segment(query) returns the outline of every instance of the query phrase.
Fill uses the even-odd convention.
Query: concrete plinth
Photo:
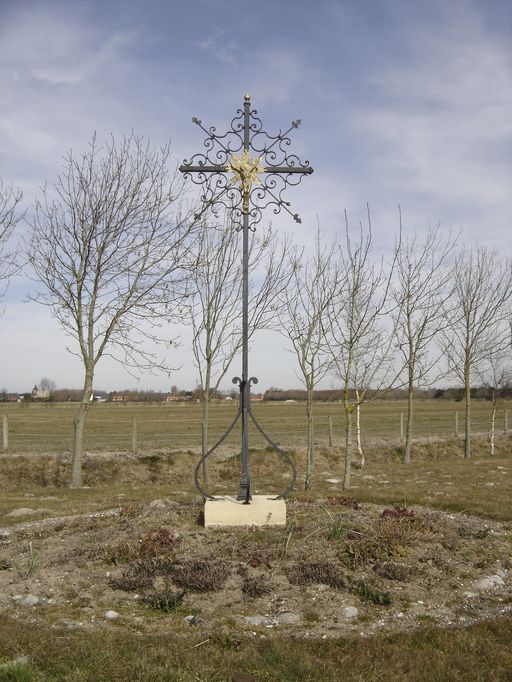
[[[286,505],[284,499],[274,499],[270,496],[264,495],[253,495],[250,504],[245,504],[234,497],[224,497],[206,501],[204,509],[204,528],[242,527],[286,526]]]

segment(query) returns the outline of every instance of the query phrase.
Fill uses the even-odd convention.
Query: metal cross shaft
[[[242,468],[239,493],[237,499],[247,504],[251,501],[251,485],[248,430],[250,418],[264,437],[290,465],[293,471],[293,481],[282,497],[293,488],[296,472],[292,461],[263,431],[253,415],[250,404],[250,386],[258,380],[254,377],[249,378],[248,367],[249,309],[249,231],[261,218],[261,209],[269,205],[275,205],[274,214],[284,208],[298,223],[301,219],[288,209],[289,204],[280,196],[287,184],[295,184],[288,179],[298,174],[299,178],[314,172],[308,163],[301,164],[296,156],[287,156],[286,148],[291,142],[286,135],[300,124],[300,120],[294,121],[289,131],[273,136],[263,133],[260,121],[250,107],[250,96],[245,94],[243,110],[238,110],[239,116],[233,119],[230,131],[224,135],[217,135],[214,128],[204,129],[200,120],[194,117],[193,121],[207,133],[206,154],[197,155],[180,166],[179,170],[198,184],[208,184],[209,178],[224,178],[215,184],[215,191],[208,187],[203,197],[205,208],[221,204],[230,209],[234,220],[235,210],[242,217],[238,228],[242,230],[243,242],[242,257],[242,376],[232,380],[240,386],[240,404],[237,416],[221,439],[203,456],[196,469],[196,486],[206,496],[198,481],[198,472],[201,465],[230,432],[239,418],[241,418],[242,442]],[[219,148],[215,158],[223,163],[213,163],[207,154],[214,149],[216,144]],[[255,205],[257,199],[264,200],[267,195],[271,198],[261,207]],[[282,188],[276,191],[276,176],[282,178]],[[242,203],[241,209],[236,207],[237,191]],[[267,183],[261,180],[265,174],[273,179]],[[263,138],[264,144],[256,143],[256,138]],[[228,172],[234,174],[230,181],[226,179]],[[250,150],[256,154],[254,159],[250,159]],[[192,160],[200,157],[199,163],[192,164]],[[225,203],[227,195],[230,203]],[[241,151],[243,156],[235,155]],[[255,191],[253,185],[259,185]]]

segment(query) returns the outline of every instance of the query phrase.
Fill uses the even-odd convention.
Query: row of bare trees
[[[37,285],[30,298],[45,306],[75,343],[69,350],[81,358],[84,371],[82,398],[75,418],[71,482],[74,487],[82,484],[82,440],[97,364],[106,354],[133,369],[169,369],[164,353],[175,341],[164,338],[170,323],[188,323],[192,330],[192,352],[202,391],[202,452],[208,450],[208,402],[225,376],[242,343],[240,313],[241,279],[240,234],[227,222],[188,206],[182,178],[169,171],[170,146],[156,149],[134,134],[118,142],[113,139],[101,146],[94,136],[88,149],[77,157],[70,151],[55,185],[44,188],[27,221],[30,228],[21,252]],[[443,234],[438,226],[422,239],[404,236],[400,217],[398,236],[388,258],[375,257],[370,213],[366,223],[353,232],[346,217],[342,236],[331,242],[317,229],[314,248],[308,258],[288,241],[279,240],[270,228],[250,236],[251,279],[249,335],[262,328],[276,328],[286,335],[297,359],[298,375],[307,392],[308,437],[306,487],[311,487],[314,472],[313,391],[322,380],[342,388],[346,428],[344,487],[350,487],[353,440],[363,463],[359,423],[361,405],[398,386],[407,387],[409,397],[404,462],[410,462],[413,437],[414,390],[448,373],[458,376],[466,387],[466,456],[470,455],[470,385],[476,373],[495,387],[510,379],[510,304],[512,293],[511,262],[484,248],[461,249],[457,235]],[[11,236],[20,217],[21,193],[0,183],[0,286],[4,286],[21,262]]]
[[[415,391],[444,377],[455,376],[463,383],[465,390],[465,457],[471,456],[471,383],[475,380],[490,387],[493,397],[493,416],[500,389],[512,381],[512,262],[483,247],[468,248],[459,245],[460,235],[443,234],[439,226],[429,230],[423,239],[404,235],[399,209],[399,228],[394,247],[387,259],[374,257],[370,213],[366,223],[353,232],[345,215],[344,236],[331,244],[317,232],[314,251],[304,266],[295,272],[294,285],[285,295],[282,326],[296,355],[299,378],[307,391],[308,441],[305,486],[310,487],[314,466],[313,389],[320,379],[330,375],[343,392],[343,408],[345,417],[344,488],[350,488],[353,447],[357,447],[360,465],[365,466],[360,434],[360,407],[396,388],[406,388],[408,397],[406,433],[403,455],[403,463],[410,463],[413,435]],[[490,450],[494,455],[494,430]]]

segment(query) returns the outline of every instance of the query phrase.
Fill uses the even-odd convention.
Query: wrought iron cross
[[[248,435],[249,418],[264,438],[292,468],[293,475],[290,485],[279,497],[284,497],[293,489],[296,478],[296,470],[290,457],[266,435],[253,414],[250,402],[250,386],[259,380],[248,375],[248,288],[249,230],[254,231],[265,208],[272,207],[275,215],[283,209],[291,215],[297,223],[301,222],[297,213],[292,213],[289,202],[282,195],[288,185],[297,185],[304,175],[312,174],[313,169],[306,160],[303,164],[295,154],[288,154],[287,149],[291,143],[289,133],[300,125],[300,119],[293,121],[289,129],[274,136],[265,132],[256,110],[250,110],[250,95],[245,95],[243,109],[238,109],[229,129],[225,134],[218,134],[215,127],[205,128],[199,118],[193,117],[192,121],[206,133],[205,153],[195,155],[180,166],[180,170],[195,183],[203,186],[203,210],[197,217],[210,208],[214,211],[222,206],[230,210],[233,224],[243,232],[242,277],[242,376],[232,379],[240,387],[240,401],[237,415],[222,437],[203,455],[195,470],[195,484],[203,496],[210,499],[216,499],[203,490],[199,482],[199,472],[204,462],[226,438],[240,418],[242,427],[242,470],[238,500],[248,504],[251,499],[251,488]]]

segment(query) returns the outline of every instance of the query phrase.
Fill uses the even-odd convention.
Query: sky
[[[136,131],[157,146],[170,140],[175,165],[202,149],[203,135],[191,121],[193,115],[223,131],[249,92],[267,131],[277,133],[299,117],[303,122],[293,137],[293,151],[313,165],[314,173],[286,195],[303,222],[298,226],[286,215],[264,217],[308,249],[318,222],[328,238],[342,231],[344,209],[355,226],[371,206],[376,252],[385,253],[394,243],[400,204],[405,232],[422,234],[432,225],[463,230],[463,241],[500,249],[504,255],[512,256],[512,4],[507,0],[315,0],[261,0],[257,3],[227,0],[0,0],[0,177],[24,190],[24,207],[29,211],[45,182],[52,184],[62,169],[64,154],[71,148],[76,154],[86,149],[94,130],[100,140]],[[49,377],[60,387],[80,387],[84,378],[80,361],[66,349],[73,344],[43,307],[25,301],[36,285],[25,272],[10,283],[0,319],[0,387],[15,392],[29,391],[42,377]],[[169,390],[171,384],[193,389],[198,375],[191,358],[189,330],[181,329],[182,346],[171,359],[175,372],[134,378],[106,357],[97,367],[95,387],[106,390],[129,388]],[[261,331],[251,343],[250,374],[258,376],[261,386],[299,387],[293,356],[281,335]],[[328,377],[325,386],[336,385]]]

